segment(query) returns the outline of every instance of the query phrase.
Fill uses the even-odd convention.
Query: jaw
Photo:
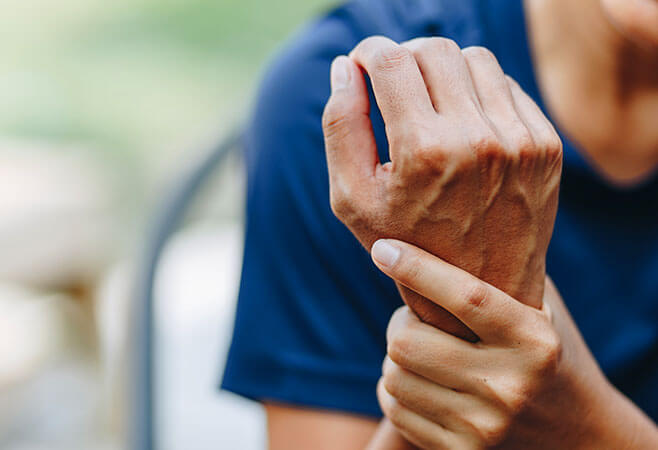
[[[615,27],[623,34],[643,47],[647,47],[658,50],[658,0],[601,0],[602,6],[608,17]]]

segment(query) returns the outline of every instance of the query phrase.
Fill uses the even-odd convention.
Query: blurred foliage
[[[0,0],[0,138],[26,138],[49,142],[75,142],[117,164],[128,178],[140,178],[172,160],[234,125],[246,114],[252,90],[268,54],[305,19],[331,6],[329,0],[279,0],[275,2],[252,0],[116,0],[111,2],[96,0]]]

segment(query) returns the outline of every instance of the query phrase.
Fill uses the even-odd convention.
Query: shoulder
[[[348,53],[360,40],[373,35],[383,35],[399,42],[421,36],[436,35],[446,36],[458,40],[471,40],[475,35],[481,35],[483,9],[486,10],[485,2],[473,0],[461,0],[457,2],[449,0],[354,0],[329,11],[307,25],[292,38],[277,55],[266,74],[265,81],[303,81],[307,84],[314,80],[298,69],[304,68],[327,67],[336,56]],[[291,86],[291,82],[284,85]]]
[[[329,67],[333,58],[350,51],[361,38],[360,25],[354,20],[355,14],[352,3],[333,10],[308,24],[296,33],[275,56],[268,66],[257,93],[255,114],[267,114],[273,118],[293,120],[304,113],[308,113],[308,107],[324,103],[329,94]]]
[[[474,0],[455,2],[448,0],[355,0],[329,11],[305,26],[293,36],[275,56],[267,68],[257,93],[251,119],[248,125],[247,139],[263,139],[271,144],[276,137],[284,138],[288,141],[309,136],[298,131],[303,130],[314,134],[317,140],[321,135],[321,113],[330,93],[329,78],[330,64],[336,56],[349,53],[360,40],[372,35],[385,35],[398,42],[421,36],[440,35],[456,39],[462,46],[478,43],[480,28],[481,2]]]

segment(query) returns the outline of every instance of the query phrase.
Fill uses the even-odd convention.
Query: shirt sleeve
[[[241,281],[233,335],[222,383],[222,388],[253,399],[343,411],[377,417],[381,415],[376,399],[375,390],[385,352],[385,330],[391,314],[402,303],[393,283],[374,267],[368,254],[346,228],[333,215],[330,208],[328,180],[321,124],[322,111],[329,94],[329,67],[334,56],[347,53],[359,40],[339,13],[333,13],[311,26],[274,63],[261,86],[246,136],[246,156],[248,175],[245,246]]]

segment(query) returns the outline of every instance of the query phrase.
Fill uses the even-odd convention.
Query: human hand
[[[527,304],[540,308],[545,276],[545,255],[552,232],[556,209],[561,168],[561,142],[554,129],[538,108],[514,81],[506,77],[492,54],[481,48],[460,49],[453,41],[438,38],[418,39],[399,45],[382,36],[363,40],[348,57],[338,57],[332,66],[332,95],[326,107],[323,119],[333,210],[368,250],[377,238],[395,238],[410,242],[479,277]],[[459,336],[474,340],[474,334],[444,310],[405,287],[400,287],[403,298],[424,321]],[[380,164],[369,118],[369,104],[365,81],[359,66],[370,76],[377,102],[385,122],[391,163]]]
[[[658,443],[656,427],[607,382],[579,333],[554,286],[548,280],[542,310],[524,305],[496,288],[412,245],[394,240],[380,240],[372,248],[373,259],[380,269],[395,280],[445,308],[473,330],[481,339],[475,343],[467,342],[424,323],[407,307],[400,308],[392,317],[387,332],[388,354],[378,388],[378,397],[384,414],[403,436],[417,446],[427,449],[473,449],[499,447],[508,449],[647,448]]]

